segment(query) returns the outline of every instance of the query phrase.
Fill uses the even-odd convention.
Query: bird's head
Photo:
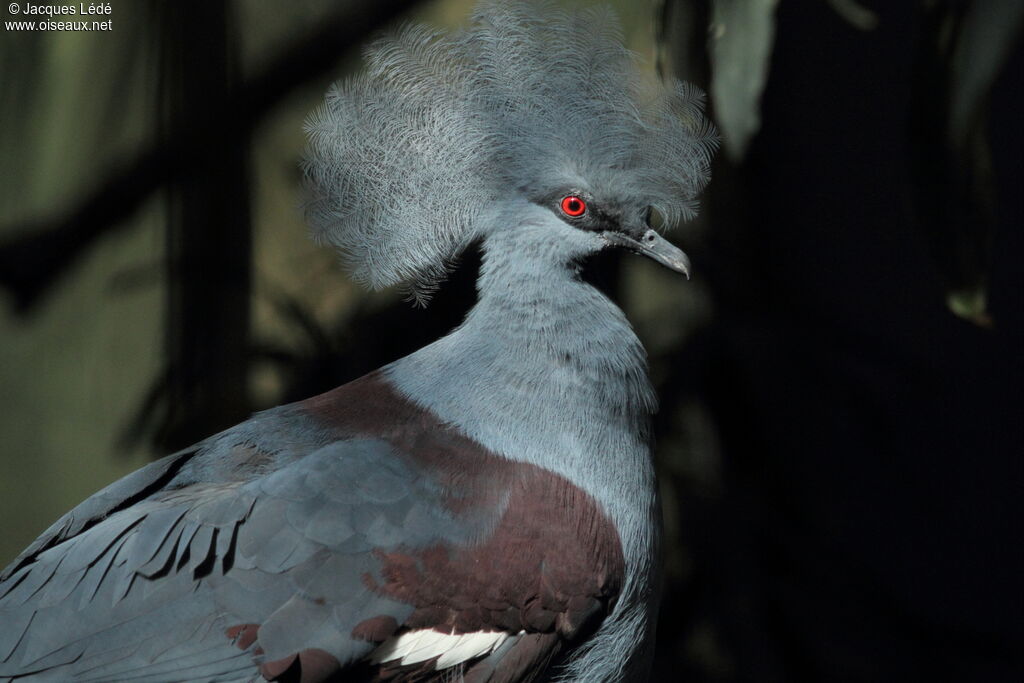
[[[590,237],[581,249],[584,253],[609,248],[620,248],[649,258],[664,266],[690,277],[690,263],[686,254],[659,234],[652,223],[656,213],[653,207],[645,203],[644,198],[619,198],[614,192],[599,193],[573,185],[565,185],[536,198],[535,203],[547,209],[560,221],[574,231],[580,231]],[[560,234],[555,239],[562,238]]]
[[[466,28],[448,36],[414,24],[376,42],[366,50],[367,68],[362,74],[335,85],[307,124],[310,141],[305,163],[311,194],[307,213],[316,234],[340,248],[356,279],[374,287],[403,283],[421,301],[444,276],[462,249],[475,239],[514,235],[525,246],[549,245],[574,259],[606,248],[625,248],[689,275],[687,255],[663,238],[651,223],[654,215],[666,226],[695,215],[695,198],[705,183],[716,134],[702,114],[703,95],[687,84],[644,78],[634,55],[624,47],[616,17],[605,7],[571,12],[540,3],[484,1]]]

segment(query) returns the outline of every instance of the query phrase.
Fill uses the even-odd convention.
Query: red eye
[[[586,211],[586,204],[580,197],[573,195],[565,196],[561,201],[560,208],[567,216],[574,217],[582,216]]]

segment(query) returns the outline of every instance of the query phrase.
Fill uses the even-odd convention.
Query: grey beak
[[[664,238],[653,229],[648,228],[637,240],[621,232],[615,231],[606,231],[600,234],[609,243],[629,250],[633,252],[647,257],[675,271],[684,274],[689,280],[690,272],[690,260],[684,252]]]

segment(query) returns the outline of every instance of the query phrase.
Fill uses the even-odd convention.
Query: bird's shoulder
[[[44,551],[77,536],[115,513],[171,491],[198,491],[217,486],[250,481],[295,465],[308,455],[329,444],[348,440],[354,433],[346,434],[317,418],[317,408],[327,404],[336,415],[350,409],[354,415],[366,415],[366,405],[360,405],[360,388],[373,383],[372,375],[349,383],[319,397],[263,411],[235,426],[149,464],[117,480],[85,499],[51,525],[0,573],[0,581],[5,580]],[[390,409],[385,405],[377,405],[373,410],[378,424],[388,424]]]

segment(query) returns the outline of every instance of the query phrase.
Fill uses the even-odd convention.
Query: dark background
[[[1021,12],[1016,2],[671,1],[620,4],[627,38],[654,66],[702,85],[724,138],[699,219],[672,236],[692,256],[697,277],[688,284],[633,259],[612,259],[598,267],[647,344],[662,404],[655,426],[666,518],[668,574],[654,680],[727,681],[1022,681],[1021,416],[1023,331]],[[0,487],[6,561],[64,510],[120,473],[243,419],[253,410],[318,393],[399,357],[447,332],[472,304],[475,257],[471,254],[427,310],[413,309],[392,293],[363,293],[346,282],[327,253],[304,242],[300,205],[301,122],[331,80],[357,65],[359,43],[405,11],[440,25],[462,22],[471,2],[159,3],[112,2],[114,30],[103,34],[1,33],[0,288],[3,292]],[[745,133],[729,122],[736,111],[754,122]]]

